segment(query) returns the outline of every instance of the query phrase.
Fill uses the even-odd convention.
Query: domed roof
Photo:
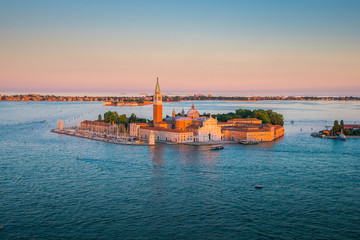
[[[195,109],[194,104],[193,104],[191,109],[187,112],[187,117],[192,118],[200,117],[199,116],[199,112]]]

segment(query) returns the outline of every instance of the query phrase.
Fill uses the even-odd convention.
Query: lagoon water
[[[96,119],[98,114],[110,110],[151,118],[153,106],[131,107],[104,107],[99,102],[0,102],[0,224],[5,227],[0,232],[0,239],[270,239],[360,239],[360,139],[350,139],[346,141],[312,138],[309,133],[323,129],[325,125],[332,125],[334,118],[350,123],[360,122],[360,102],[283,102],[279,101],[241,102],[203,101],[194,103],[199,112],[225,113],[239,108],[260,109],[272,109],[284,115],[286,136],[272,143],[260,144],[256,146],[228,145],[222,151],[210,151],[209,146],[177,146],[160,144],[155,146],[131,146],[117,145],[50,133],[51,129],[56,127],[57,118],[70,119],[77,115],[81,119]],[[164,115],[170,115],[173,108],[177,111],[188,110],[193,102],[164,103]],[[257,184],[263,185],[263,189],[254,189]],[[84,160],[76,160],[78,155]]]

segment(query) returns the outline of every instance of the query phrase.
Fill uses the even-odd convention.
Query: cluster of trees
[[[137,119],[136,115],[133,112],[129,118],[127,118],[126,114],[122,114],[120,115],[115,111],[109,111],[105,113],[104,114],[104,121],[108,123],[124,124],[126,125],[129,123],[134,123],[139,121],[143,122],[147,122],[146,121],[145,119]],[[98,116],[98,121],[102,121],[102,117],[100,113]]]
[[[337,119],[336,121],[335,119],[333,127],[331,133],[332,131],[332,135],[334,135],[339,132],[341,132],[341,130],[344,130],[344,124],[343,120],[340,121],[340,125]]]
[[[338,120],[335,120],[334,123],[333,127],[330,134],[335,135],[340,132],[343,131],[344,134],[347,135],[354,135],[358,136],[360,135],[360,131],[358,130],[344,129],[344,122],[342,119],[339,124]]]
[[[218,114],[213,116],[216,116],[219,122],[226,122],[229,120],[236,118],[256,118],[261,120],[265,124],[269,123],[271,124],[283,126],[284,124],[284,120],[283,115],[280,114],[271,110],[255,109],[257,110],[239,109],[234,112],[230,112],[225,114]]]

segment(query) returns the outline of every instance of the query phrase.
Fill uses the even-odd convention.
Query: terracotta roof
[[[360,125],[352,124],[346,124],[345,123],[344,128],[360,128]]]
[[[224,122],[218,122],[218,125],[222,126],[226,126],[227,125],[232,126],[233,124],[234,123]]]
[[[167,124],[167,122],[163,121],[159,122],[153,124]]]
[[[170,129],[159,127],[150,127],[142,126],[139,128],[144,129],[156,131],[174,132],[175,133],[192,133],[189,131],[185,131],[174,129]]]
[[[103,122],[105,121],[95,121],[85,120],[80,123],[82,124],[86,124],[100,126],[112,126],[116,124],[109,123]]]
[[[229,122],[232,121],[230,122],[239,121],[259,121],[259,119],[255,118],[233,118],[235,119],[230,119]]]
[[[150,124],[146,123],[136,123],[136,125],[143,126],[148,126]]]
[[[186,129],[192,131],[199,129],[200,126],[194,125],[193,124],[188,126],[187,125]]]
[[[222,129],[225,130],[233,131],[246,132],[270,132],[271,130],[271,128],[265,125],[266,126],[258,127],[259,128],[251,127],[252,128],[246,127],[242,127],[230,126],[226,126]]]

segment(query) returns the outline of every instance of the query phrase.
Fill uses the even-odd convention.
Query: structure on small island
[[[174,109],[172,113],[172,117],[168,117],[163,120],[162,111],[162,97],[158,80],[157,80],[154,97],[153,98],[153,123],[131,123],[129,132],[130,136],[146,140],[150,138],[150,132],[155,136],[155,140],[159,142],[187,143],[196,142],[213,142],[221,140],[221,127],[217,124],[217,120],[212,117],[201,117],[198,111],[196,110],[194,104],[184,117],[183,113],[178,115],[177,117]]]
[[[131,123],[129,131],[130,136],[136,138],[146,140],[150,138],[151,134],[155,135],[155,140],[159,142],[188,143],[196,142],[213,144],[222,140],[231,141],[271,141],[284,135],[284,131],[283,127],[278,125],[262,124],[262,120],[254,118],[244,118],[232,119],[224,123],[219,123],[217,119],[212,117],[201,116],[193,104],[185,117],[184,112],[177,114],[173,108],[172,117],[168,117],[163,120],[162,115],[162,101],[159,83],[157,79],[153,103],[153,123]]]
[[[360,125],[358,124],[345,124],[343,120],[340,121],[340,124],[338,120],[335,120],[333,126],[325,126],[326,128],[327,129],[316,132],[311,133],[311,136],[316,137],[326,138],[333,139],[338,139],[345,140],[348,138],[360,138]],[[328,129],[331,128],[330,130]]]
[[[281,125],[263,124],[263,121],[257,118],[250,118],[248,114],[245,118],[241,118],[225,119],[226,122],[218,122],[217,115],[215,118],[210,114],[205,116],[201,116],[193,103],[186,115],[184,109],[178,115],[173,108],[171,117],[167,117],[163,120],[162,103],[162,96],[158,79],[153,97],[153,122],[137,122],[136,116],[132,116],[133,120],[126,123],[128,128],[126,129],[125,124],[120,121],[108,120],[101,120],[101,114],[96,122],[87,120],[75,124],[75,127],[69,127],[60,120],[58,124],[58,128],[53,130],[54,132],[97,140],[122,144],[136,144],[151,145],[157,142],[170,143],[178,144],[179,143],[200,145],[207,144],[217,144],[222,141],[239,142],[249,142],[253,141],[264,142],[271,141],[284,135],[284,130]],[[265,119],[265,123],[270,121]],[[282,123],[277,123],[283,125],[283,119]]]

